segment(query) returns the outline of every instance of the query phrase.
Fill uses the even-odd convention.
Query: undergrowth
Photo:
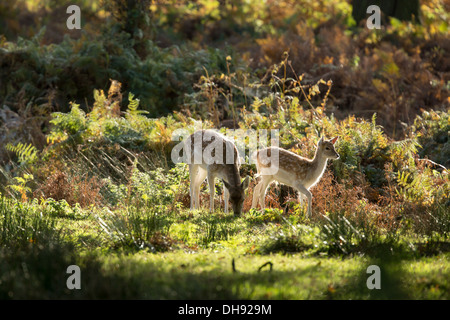
[[[111,4],[112,20],[96,34],[83,31],[78,39],[66,37],[56,44],[44,45],[45,29],[30,39],[19,38],[14,43],[0,36],[1,80],[1,115],[0,222],[0,284],[6,283],[12,290],[0,289],[0,297],[36,297],[26,293],[27,278],[33,289],[43,285],[57,296],[68,292],[57,288],[55,277],[44,272],[44,281],[35,275],[40,261],[52,274],[72,260],[87,268],[91,283],[99,285],[101,296],[136,296],[142,287],[134,277],[136,289],[118,289],[109,295],[108,277],[94,278],[103,269],[99,256],[86,254],[92,250],[100,255],[150,252],[156,256],[172,253],[231,252],[258,259],[278,254],[285,256],[363,258],[388,266],[395,283],[401,261],[449,256],[450,210],[448,165],[450,157],[449,125],[448,42],[440,1],[425,1],[422,7],[427,17],[423,25],[392,20],[390,25],[376,32],[358,29],[351,18],[348,4],[329,0],[321,3],[244,1],[242,7],[215,1],[201,1],[193,5],[171,2],[149,5],[153,21],[140,11],[137,21],[122,21],[137,7],[120,9],[118,1]],[[252,176],[241,218],[223,214],[222,185],[211,196],[205,183],[200,190],[203,209],[190,211],[188,165],[173,163],[171,156],[179,129],[191,133],[200,128],[218,129],[225,134],[233,129],[250,130],[277,129],[281,147],[312,159],[319,138],[340,136],[336,148],[341,158],[329,162],[321,181],[313,188],[312,217],[308,217],[294,190],[275,184],[268,188],[265,211],[249,208],[257,180],[255,166],[248,161],[250,146],[245,144],[240,176]],[[229,37],[238,34],[249,41],[225,50],[219,30]],[[328,286],[326,297],[347,297],[344,289]],[[217,211],[211,214],[205,209],[211,198]],[[125,282],[131,278],[125,272],[113,280]],[[25,274],[15,285],[15,273]],[[156,25],[163,31],[158,34],[152,33]],[[226,297],[240,296],[226,290]],[[176,268],[190,268],[185,262]],[[441,298],[443,289],[434,289]],[[408,297],[401,289],[397,296]],[[55,264],[48,258],[56,256]]]

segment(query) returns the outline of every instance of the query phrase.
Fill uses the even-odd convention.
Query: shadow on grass
[[[136,261],[125,256],[106,257],[100,253],[77,255],[72,247],[63,245],[52,245],[48,246],[31,246],[20,250],[0,249],[0,299],[175,299],[179,300],[190,299],[251,299],[256,297],[263,299],[291,299],[296,296],[305,298],[320,295],[320,290],[315,287],[310,277],[324,276],[323,270],[316,266],[306,266],[293,271],[271,270],[267,267],[260,270],[245,270],[245,265],[238,263],[238,272],[233,272],[230,265],[230,270],[208,270],[199,272],[195,266],[173,266],[165,267],[153,262]],[[66,273],[68,265],[78,265],[81,271],[81,290],[69,290],[65,284],[71,273]],[[285,292],[283,288],[289,288],[290,292]]]
[[[258,273],[258,266],[252,264],[250,270],[243,260],[238,260],[235,273],[231,268],[215,267],[210,269],[194,264],[161,264],[162,260],[153,261],[140,258],[133,258],[126,254],[106,255],[100,252],[79,254],[69,245],[32,245],[18,250],[0,248],[0,299],[169,299],[173,300],[202,299],[218,300],[255,299],[412,299],[416,281],[404,268],[406,260],[400,255],[393,254],[389,248],[381,248],[362,263],[358,269],[343,267],[339,261],[324,265],[320,258],[318,263],[295,267],[291,270],[278,270],[279,265],[275,262],[272,270],[267,265]],[[71,274],[66,272],[69,265],[79,265],[81,272],[81,290],[69,290],[65,284]],[[376,265],[380,267],[380,277],[381,289],[369,289],[366,283],[371,274],[366,272],[369,265]]]
[[[394,257],[388,252],[386,252],[376,257],[371,258],[356,274],[358,275],[349,284],[337,291],[340,293],[333,297],[335,299],[353,299],[356,295],[359,299],[392,300],[404,300],[411,299],[410,293],[408,291],[408,274],[402,266],[402,260]],[[379,266],[379,288],[369,288],[369,285],[377,282],[371,278],[377,272],[367,268],[370,266]]]

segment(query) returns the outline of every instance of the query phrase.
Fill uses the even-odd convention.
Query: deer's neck
[[[326,167],[327,163],[327,158],[321,153],[316,150],[315,156],[311,162],[314,174],[314,178],[317,179],[316,182],[321,177]]]
[[[233,186],[238,186],[240,183],[240,178],[239,169],[237,165],[233,164],[225,164],[227,170],[226,171],[226,177],[225,177],[228,183]]]

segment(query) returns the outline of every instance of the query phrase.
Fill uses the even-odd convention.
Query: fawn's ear
[[[241,185],[242,189],[245,190],[248,188],[250,180],[250,178],[248,175],[244,180]]]
[[[318,144],[322,144],[324,140],[322,135],[318,143]]]
[[[339,137],[340,136],[337,136],[329,141],[333,144],[335,144]]]
[[[222,180],[222,181],[225,187],[229,190],[231,189],[231,185],[226,181],[223,179]]]

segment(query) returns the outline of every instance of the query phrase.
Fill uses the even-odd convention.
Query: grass
[[[79,220],[69,216],[55,216],[44,204],[35,211],[40,213],[35,218],[31,209],[2,198],[2,227],[12,228],[13,223],[5,224],[8,210],[15,208],[15,214],[26,213],[30,219],[16,224],[25,229],[41,226],[43,236],[37,241],[21,241],[14,248],[6,245],[12,238],[2,238],[0,253],[0,296],[6,299],[41,298],[65,299],[305,299],[449,299],[449,250],[437,250],[432,246],[429,253],[410,248],[420,245],[404,237],[400,240],[411,246],[394,246],[382,241],[378,247],[374,245],[366,254],[355,251],[348,253],[325,250],[324,238],[322,230],[310,222],[292,223],[293,217],[276,222],[254,221],[254,213],[236,217],[218,211],[212,215],[204,210],[192,212],[185,210],[167,213],[157,221],[151,210],[140,212],[141,220],[132,220],[130,213],[118,208],[115,212],[107,210],[95,210],[90,214],[81,214]],[[365,286],[367,266],[378,264],[382,271],[382,290],[370,290]],[[82,269],[81,290],[68,290],[65,285],[67,267],[73,263]],[[126,239],[138,240],[138,236],[147,235],[151,245],[137,246],[113,237],[107,229],[116,225],[116,231]],[[119,229],[117,220],[108,220],[112,216],[128,222]],[[158,245],[164,240],[170,242],[169,246]],[[141,230],[153,231],[147,234]]]
[[[127,299],[316,299],[355,299],[380,298],[448,299],[448,276],[450,271],[448,265],[448,256],[431,259],[421,259],[404,262],[396,266],[407,272],[401,274],[400,280],[391,280],[393,284],[387,284],[382,276],[382,296],[373,296],[373,291],[363,287],[367,276],[365,269],[372,263],[363,257],[345,258],[304,257],[298,254],[287,256],[279,253],[267,255],[240,255],[234,249],[215,250],[204,249],[193,252],[177,251],[155,254],[147,252],[140,252],[132,255],[120,253],[100,254],[78,257],[77,261],[82,271],[82,289],[75,293],[64,289],[63,272],[70,262],[66,260],[53,262],[52,267],[44,263],[47,276],[51,270],[56,272],[50,280],[51,284],[59,278],[59,287],[51,286],[51,291],[45,291],[45,280],[35,279],[34,291],[35,297],[46,298]],[[11,298],[29,298],[28,293],[30,288],[28,284],[22,288],[13,288]],[[37,264],[36,259],[41,259],[54,251],[47,254],[40,252],[35,259],[28,258],[22,264],[31,265],[28,272],[33,272],[32,265]],[[273,270],[263,269],[258,273],[258,269],[269,261],[273,264]],[[20,268],[14,278],[16,284],[24,280]],[[236,271],[232,269],[232,259],[234,259]],[[36,273],[27,278],[38,278]]]
[[[80,3],[84,16],[83,33],[62,38],[67,25],[52,16],[64,8],[52,3],[38,10],[34,0],[24,1],[1,8],[0,49],[7,81],[0,90],[4,96],[0,134],[0,194],[0,298],[112,299],[449,299],[449,198],[450,120],[448,95],[450,86],[444,75],[448,68],[448,22],[444,1],[423,1],[421,8],[424,19],[420,24],[395,21],[375,32],[355,26],[349,3],[333,0],[318,3],[283,1],[238,1],[241,5],[205,0],[193,5],[188,1],[150,2],[151,13],[138,9],[145,1],[111,1],[106,5]],[[330,162],[320,182],[313,188],[313,216],[308,218],[289,188],[271,186],[264,213],[250,209],[256,166],[243,162],[240,174],[253,177],[242,217],[224,214],[217,198],[216,212],[189,211],[189,177],[186,165],[173,163],[174,133],[206,128],[232,127],[244,130],[276,129],[280,135],[280,146],[310,158],[320,137],[340,137],[336,146],[341,159]],[[78,264],[82,271],[82,290],[70,291],[65,287],[67,265]],[[367,266],[375,264],[381,267],[382,290],[367,290]],[[18,23],[26,16],[31,25],[18,31]],[[204,188],[200,200],[206,207],[210,197]],[[244,142],[246,153],[251,146]]]
[[[331,164],[313,191],[313,217],[306,217],[304,208],[295,201],[295,194],[289,194],[284,209],[280,203],[281,189],[273,185],[268,193],[266,211],[249,209],[253,190],[250,186],[242,217],[222,213],[222,204],[215,199],[217,211],[209,213],[207,209],[189,211],[189,180],[186,165],[169,163],[166,153],[171,150],[170,133],[191,121],[179,115],[153,120],[135,114],[133,119],[119,118],[139,127],[151,122],[154,128],[144,136],[151,148],[151,153],[105,142],[100,133],[108,128],[108,117],[91,121],[76,149],[71,138],[64,143],[52,144],[41,155],[47,162],[31,162],[21,169],[31,179],[11,179],[17,188],[6,188],[9,193],[0,199],[0,297],[12,299],[34,298],[75,299],[420,299],[449,299],[449,249],[448,174],[431,168],[417,159],[416,143],[392,143],[375,124],[350,118],[341,122],[325,116],[315,121],[328,132],[338,132],[342,137],[339,151],[343,159]],[[72,291],[65,287],[67,266],[77,264],[82,270],[82,290]],[[369,290],[366,285],[368,266],[374,264],[381,267],[382,290]],[[258,118],[268,119],[258,112],[244,114],[247,127],[262,126]],[[297,108],[290,116],[294,127],[313,114]],[[301,140],[306,150],[293,150],[300,153],[314,150],[314,140],[309,129]],[[68,123],[76,125],[90,118],[83,114],[60,115]],[[433,114],[439,122],[437,132],[447,131],[448,112]],[[287,121],[282,111],[271,116],[272,126],[277,127]],[[202,189],[200,202],[206,207],[209,200],[207,191]],[[241,168],[251,175],[252,167],[244,164]],[[64,136],[66,130],[56,127],[54,131]],[[153,161],[158,152],[161,160]]]

